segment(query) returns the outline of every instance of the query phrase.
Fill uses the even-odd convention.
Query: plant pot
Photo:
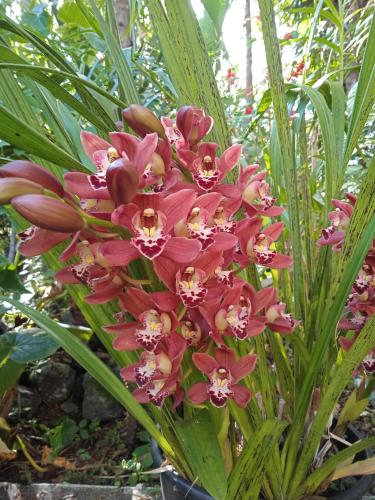
[[[183,499],[192,500],[213,500],[213,497],[208,494],[205,490],[183,479],[176,473],[172,471],[167,471],[160,474],[160,479],[162,496],[164,500],[179,500]],[[160,467],[164,459],[160,449],[155,441],[153,439],[151,449],[155,467]]]
[[[160,474],[160,478],[162,495],[164,500],[179,500],[183,499],[192,500],[213,500],[213,497],[208,494],[205,490],[183,479],[176,473],[172,471],[167,471]],[[366,476],[357,476],[352,478],[354,484],[349,488],[340,492],[331,488],[321,494],[321,498],[325,497],[331,500],[362,500],[363,496],[369,491],[375,479],[375,475],[370,475]],[[160,449],[155,441],[152,441],[152,454],[155,466],[160,467],[164,459]],[[360,440],[362,436],[354,427],[349,425],[346,434],[346,438],[350,443],[354,443]],[[371,449],[360,452],[355,456],[355,460],[364,460],[372,456]],[[339,484],[342,479],[334,482]],[[338,447],[344,448],[345,444]]]
[[[375,479],[375,475],[366,475],[364,476],[356,476],[351,478],[353,481],[353,485],[349,488],[339,492],[330,487],[325,493],[324,491],[322,495],[332,500],[362,500],[363,496],[367,493],[373,484]],[[346,440],[353,444],[363,438],[360,432],[355,429],[352,425],[349,425],[346,432]],[[354,457],[353,461],[364,460],[371,457],[373,454],[370,448],[359,453]],[[342,449],[345,448],[345,444],[338,443],[338,448]],[[341,480],[333,482],[340,484]]]

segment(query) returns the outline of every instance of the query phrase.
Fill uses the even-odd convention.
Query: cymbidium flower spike
[[[29,162],[13,162],[0,169],[1,181],[14,189],[6,200],[35,225],[20,235],[20,252],[30,256],[45,252],[60,242],[68,239],[68,244],[59,257],[62,262],[71,261],[55,275],[60,282],[72,285],[83,283],[91,289],[85,300],[93,306],[117,299],[121,312],[115,315],[117,323],[107,326],[105,331],[114,335],[113,346],[116,350],[139,351],[134,355],[138,362],[122,368],[121,374],[125,382],[139,386],[132,392],[138,401],[161,407],[168,396],[173,397],[172,410],[184,400],[184,387],[190,380],[182,370],[183,355],[188,350],[184,364],[201,371],[208,379],[189,388],[191,402],[199,404],[209,400],[217,407],[224,406],[229,397],[244,408],[252,394],[238,382],[253,370],[256,357],[252,353],[238,359],[228,345],[241,345],[241,349],[249,348],[248,338],[262,333],[266,325],[280,333],[290,333],[297,323],[285,310],[285,304],[277,302],[275,289],[268,288],[257,291],[237,274],[251,262],[276,269],[290,266],[291,258],[276,252],[275,244],[285,226],[279,222],[263,227],[263,218],[280,215],[284,209],[275,206],[264,172],[257,173],[258,166],[239,167],[237,184],[223,183],[225,175],[240,163],[242,148],[237,143],[219,155],[217,144],[201,142],[211,129],[214,120],[199,109],[187,105],[178,111],[176,122],[165,117],[160,121],[152,112],[135,104],[124,111],[124,119],[141,137],[123,132],[121,127],[108,135],[108,141],[90,132],[81,132],[83,149],[96,168],[96,173],[69,172],[64,175],[66,189],[47,171]],[[374,310],[374,275],[375,260],[373,251],[357,279],[348,302],[345,319],[351,325],[359,314],[365,317]],[[335,207],[340,210],[338,227],[345,226],[346,204]],[[166,286],[167,291],[154,291],[157,278]],[[211,349],[215,342],[215,358],[202,351]]]

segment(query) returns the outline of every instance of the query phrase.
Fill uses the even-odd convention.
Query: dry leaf
[[[0,461],[10,461],[15,459],[17,454],[16,453],[15,451],[9,449],[7,445],[0,439]]]
[[[369,475],[375,473],[375,456],[364,460],[358,461],[349,465],[339,466],[335,471],[332,480],[334,480],[345,477],[359,475]]]
[[[75,464],[71,461],[63,457],[58,457],[53,461],[53,465],[57,467],[66,469],[67,470],[75,470],[76,468]]]
[[[51,456],[52,449],[45,445],[42,450],[41,463],[43,465],[53,465],[57,467],[66,469],[67,470],[75,470],[76,468],[75,464],[67,459],[63,457],[58,457],[53,460],[50,459],[50,454]]]
[[[11,429],[4,417],[0,417],[0,428],[1,430],[5,430],[6,432],[10,432],[11,430]]]

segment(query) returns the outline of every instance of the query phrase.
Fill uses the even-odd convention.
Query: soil
[[[123,461],[128,462],[132,456],[133,448],[146,444],[134,436],[137,431],[132,422],[129,429],[129,420],[127,416],[119,420],[100,424],[96,422],[87,423],[83,421],[78,422],[78,429],[72,443],[57,453],[56,459],[49,451],[51,447],[51,432],[66,415],[42,403],[39,414],[36,419],[21,419],[12,427],[12,431],[7,437],[6,441],[11,444],[18,435],[26,447],[28,453],[38,466],[43,468],[42,472],[37,470],[21,450],[18,451],[16,459],[2,464],[0,468],[0,481],[16,482],[26,484],[34,482],[46,482],[57,483],[63,481],[82,484],[121,485],[127,485],[131,472],[124,471]],[[133,445],[125,445],[130,441]]]

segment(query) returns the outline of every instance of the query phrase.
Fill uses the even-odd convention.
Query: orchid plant
[[[116,301],[119,309],[112,324],[102,326],[112,339],[114,349],[128,354],[128,363],[119,371],[126,387],[133,388],[133,396],[139,403],[152,405],[177,420],[192,416],[209,405],[212,424],[218,426],[219,448],[227,475],[238,458],[232,447],[241,446],[241,433],[247,432],[242,421],[253,413],[263,414],[276,404],[279,422],[288,417],[283,388],[275,389],[280,401],[267,400],[267,393],[259,393],[259,385],[272,380],[272,366],[265,362],[265,330],[271,344],[282,342],[282,337],[292,336],[300,322],[287,311],[286,304],[279,301],[277,290],[269,284],[268,276],[292,265],[292,258],[277,251],[285,223],[272,220],[285,212],[271,194],[266,171],[259,171],[259,165],[245,165],[240,144],[234,144],[218,155],[218,144],[204,141],[213,126],[213,119],[201,109],[188,106],[179,109],[174,120],[164,117],[159,120],[150,110],[134,104],[123,112],[124,121],[139,134],[117,131],[109,134],[110,143],[91,132],[83,131],[81,137],[83,148],[95,166],[97,173],[67,172],[63,183],[40,166],[24,159],[11,162],[0,168],[1,203],[9,204],[32,225],[20,234],[19,252],[28,257],[38,256],[65,241],[59,260],[67,264],[57,272],[56,279],[65,285],[86,284],[91,290],[84,300],[93,305]],[[375,311],[375,263],[373,247],[368,253],[348,299],[345,316],[338,325],[343,330],[355,330],[354,338],[340,337],[339,343],[345,351],[350,349],[366,322]],[[331,245],[334,251],[340,252],[356,199],[348,194],[349,203],[333,200],[335,211],[329,213],[330,226],[323,230],[317,245]],[[371,350],[357,370],[374,371],[374,358]],[[262,360],[260,379],[252,376],[259,356]],[[188,474],[183,464],[172,458],[172,462],[182,474]],[[231,172],[236,182],[225,182]],[[240,434],[229,434],[238,427]]]
[[[95,333],[120,367],[120,379],[82,342],[63,327],[11,297],[3,298],[45,330],[144,426],[164,453],[167,465],[217,499],[260,498],[297,500],[322,493],[332,481],[353,474],[372,474],[375,459],[357,460],[358,453],[375,445],[375,437],[350,443],[345,439],[348,423],[357,419],[367,405],[374,386],[375,304],[375,161],[368,162],[359,192],[344,194],[345,173],[373,104],[375,49],[375,20],[370,29],[353,109],[347,125],[342,81],[329,74],[323,82],[289,82],[287,103],[272,0],[258,0],[271,87],[256,110],[253,127],[272,103],[274,120],[263,169],[241,151],[248,135],[231,142],[229,128],[198,24],[188,1],[150,0],[147,5],[179,103],[195,103],[181,107],[173,116],[159,116],[142,106],[138,92],[114,32],[111,2],[105,1],[105,17],[93,0],[88,0],[92,11],[86,20],[101,34],[118,77],[120,99],[83,77],[57,51],[9,19],[2,19],[3,26],[52,60],[45,67],[21,64],[19,56],[5,47],[6,62],[0,64],[7,86],[0,85],[0,96],[14,113],[0,105],[0,114],[5,123],[0,138],[28,152],[32,161],[15,160],[0,167],[0,200],[20,226],[19,253],[29,258],[42,254],[81,309]],[[80,133],[85,159],[75,149],[53,143],[25,104],[18,84],[12,90],[17,99],[5,100],[12,83],[11,71],[30,74],[93,126]],[[319,129],[320,150],[308,155],[307,136]],[[56,114],[50,128],[58,138],[67,114]],[[78,98],[58,86],[54,75],[75,87]],[[318,179],[309,164],[319,156],[323,172]],[[122,121],[114,123],[110,108],[122,109]],[[321,6],[317,7],[309,34],[313,38]],[[304,79],[307,65],[303,64],[295,77]],[[319,185],[319,197],[312,194],[311,185]],[[350,397],[339,400],[346,389]],[[312,206],[320,202],[318,214]]]

